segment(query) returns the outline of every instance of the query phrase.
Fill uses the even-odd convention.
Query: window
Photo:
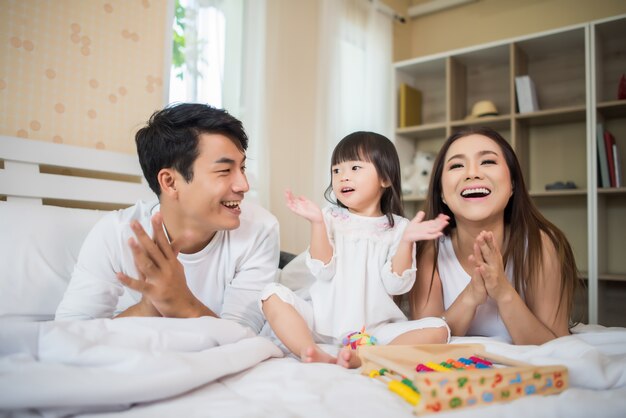
[[[225,71],[233,61],[239,62],[241,53],[241,36],[236,34],[241,31],[242,3],[238,1],[204,0],[175,0],[175,16],[173,24],[173,54],[169,94],[169,102],[194,102],[207,103],[218,108],[226,108],[225,102],[237,103],[236,98],[228,97],[229,92],[238,91],[240,80],[238,72],[226,72],[229,76],[225,78]],[[234,114],[233,109],[228,109]],[[228,56],[224,53],[228,50]]]
[[[175,0],[175,16],[173,24],[173,49],[168,102],[199,102],[225,109],[231,114],[241,120],[250,140],[247,152],[247,173],[251,189],[247,197],[267,206],[268,176],[262,173],[266,167],[263,143],[264,139],[263,108],[264,82],[265,0],[255,0],[249,3],[242,0]]]

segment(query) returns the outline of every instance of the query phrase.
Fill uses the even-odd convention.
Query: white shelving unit
[[[395,129],[395,141],[403,166],[409,165],[416,150],[437,152],[448,135],[471,125],[491,126],[511,142],[520,160],[529,192],[544,215],[563,230],[571,244],[587,293],[576,301],[577,312],[584,322],[626,326],[626,247],[622,244],[626,235],[626,188],[598,188],[596,124],[600,122],[615,135],[622,163],[626,161],[626,100],[616,100],[619,77],[626,72],[626,15],[560,29],[396,63],[394,67],[395,86],[406,83],[422,92],[422,125]],[[522,114],[517,111],[514,77],[528,74],[535,83],[540,110]],[[472,120],[466,119],[474,103],[481,100],[492,100],[500,115]],[[557,181],[573,181],[578,188],[572,190],[546,190],[544,186]],[[413,196],[404,196],[407,214],[414,213],[424,201]]]

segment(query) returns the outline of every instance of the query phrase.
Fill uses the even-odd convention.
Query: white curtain
[[[247,155],[247,170],[250,190],[246,198],[256,201],[266,208],[269,208],[269,184],[270,174],[268,158],[264,144],[267,142],[265,119],[267,115],[265,111],[265,68],[266,0],[245,1],[243,24],[242,71],[240,89],[239,116],[243,123],[250,140]]]
[[[223,85],[224,81],[226,24],[224,9],[224,2],[220,0],[180,0],[181,5],[185,8],[184,22],[185,26],[184,35],[186,44],[184,49],[185,57],[185,65],[182,71],[182,80],[174,74],[170,77],[170,91],[169,102],[191,102],[208,103],[217,107],[223,107]]]
[[[316,197],[321,196],[330,182],[330,159],[335,145],[346,135],[355,131],[365,130],[377,132],[390,138],[393,131],[391,118],[392,112],[391,70],[392,50],[392,17],[382,11],[382,7],[377,0],[321,0],[319,66],[318,122],[316,135],[315,174]],[[323,197],[318,199],[322,204]]]
[[[260,202],[264,207],[269,207],[269,170],[266,154],[262,145],[265,137],[265,115],[263,102],[265,91],[265,20],[266,0],[247,1],[243,0],[181,0],[181,4],[185,7],[185,36],[186,42],[184,75],[182,81],[172,73],[169,102],[199,102],[226,109],[230,113],[241,120],[250,139],[247,155],[247,168],[251,189],[246,198]]]

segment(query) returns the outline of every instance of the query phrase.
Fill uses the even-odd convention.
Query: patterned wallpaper
[[[163,74],[168,0],[0,0],[0,123],[0,134],[127,153],[135,153],[134,133],[146,121],[153,111],[163,106]]]

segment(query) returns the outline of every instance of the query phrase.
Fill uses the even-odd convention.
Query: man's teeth
[[[222,202],[223,205],[228,207],[231,208],[235,208],[239,207],[240,201],[226,201]]]
[[[491,193],[489,189],[480,187],[482,188],[475,188],[467,189],[462,191],[461,195],[465,197],[472,196],[485,196],[490,194]]]

